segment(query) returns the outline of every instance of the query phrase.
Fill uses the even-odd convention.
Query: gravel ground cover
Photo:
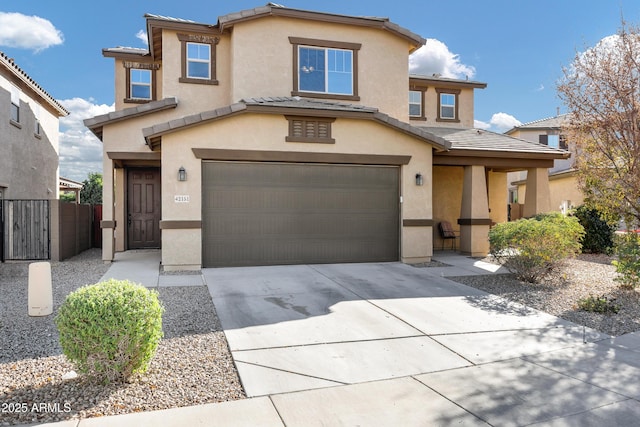
[[[52,316],[30,318],[27,314],[28,263],[7,264],[0,264],[0,426],[120,414],[240,399],[245,397],[223,333],[206,286],[159,288],[160,297],[166,309],[163,319],[164,337],[147,374],[125,384],[96,385],[83,378],[62,379],[74,368],[62,355]],[[459,282],[615,336],[640,330],[640,293],[635,290],[622,290],[614,280],[616,274],[609,257],[581,255],[578,259],[568,260],[556,274],[538,285],[518,281],[511,275],[468,276],[450,278]],[[68,293],[83,285],[97,282],[109,267],[101,262],[99,250],[89,250],[67,261],[52,264],[54,300],[54,314]],[[578,300],[591,295],[612,298],[620,308],[618,314],[601,314],[582,311],[577,308]],[[436,262],[421,267],[444,265]]]
[[[28,263],[0,263],[0,426],[28,423],[60,421],[71,418],[93,417],[163,409],[239,399],[245,396],[210,296],[206,287],[168,287],[157,290],[166,309],[163,319],[164,337],[146,375],[138,377],[125,384],[97,385],[82,377],[63,379],[74,368],[62,355],[53,316],[29,317],[27,311]],[[101,261],[100,250],[92,249],[64,262],[52,263],[52,275],[54,302],[54,315],[68,293],[84,285],[97,282],[109,267]]]
[[[557,272],[537,285],[519,281],[512,275],[450,277],[450,279],[528,306],[610,335],[617,336],[640,330],[640,291],[622,289],[614,279],[616,276],[615,267],[611,265],[611,258],[605,255],[595,255],[583,254],[574,259],[566,260]],[[618,313],[603,314],[579,310],[578,305],[579,300],[591,296],[597,297],[604,296],[620,307]],[[484,261],[493,262],[489,257]]]

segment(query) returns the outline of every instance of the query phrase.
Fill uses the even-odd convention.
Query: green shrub
[[[574,213],[585,230],[585,234],[581,242],[583,252],[588,253],[610,253],[614,246],[614,237],[617,226],[605,220],[599,212],[595,209],[582,205],[575,209]]]
[[[549,273],[563,260],[580,252],[580,240],[585,232],[576,217],[567,217],[559,213],[552,213],[537,216],[531,219],[522,219],[517,221],[497,224],[489,231],[490,254],[521,280],[534,283]]]
[[[69,294],[60,308],[55,320],[60,336],[60,343],[66,357],[75,365],[79,372],[87,374],[101,381],[106,382],[126,380],[135,373],[145,372],[162,336],[162,314],[164,310],[156,292],[125,280],[121,281],[111,280],[83,287]]]
[[[640,237],[637,233],[631,232],[618,235],[616,245],[616,250],[617,260],[611,261],[619,275],[615,279],[625,288],[636,288],[640,283]]]
[[[599,313],[618,313],[620,308],[616,303],[615,305],[615,299],[610,299],[603,295],[598,297],[591,295],[590,296],[579,300],[578,303],[578,309],[585,311]]]

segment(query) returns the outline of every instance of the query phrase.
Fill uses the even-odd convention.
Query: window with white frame
[[[148,69],[142,69],[130,68],[130,99],[147,100],[152,100],[152,70]]]
[[[186,43],[187,59],[187,78],[210,80],[211,78],[211,46],[208,44],[189,42]]]
[[[12,122],[19,123],[20,121],[20,89],[14,86],[11,86],[11,109],[10,118]]]
[[[440,113],[439,117],[442,119],[456,119],[456,95],[449,93],[440,93]]]
[[[423,92],[419,91],[415,91],[411,90],[409,93],[409,116],[413,118],[419,117],[423,117],[422,110],[422,104]]]

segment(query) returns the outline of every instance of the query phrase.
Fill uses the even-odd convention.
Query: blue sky
[[[619,30],[622,15],[629,24],[640,23],[640,4],[635,0],[455,0],[442,1],[422,0],[321,0],[280,0],[287,7],[359,16],[383,16],[429,40],[426,47],[412,58],[412,64],[419,71],[487,82],[487,89],[476,91],[475,117],[477,126],[501,132],[515,125],[555,115],[558,107],[565,111],[556,94],[555,86],[562,73],[562,67],[569,65],[576,52],[582,51]],[[82,119],[110,111],[114,103],[113,59],[102,57],[101,48],[120,46],[145,47],[140,34],[146,30],[144,13],[153,13],[215,24],[218,16],[266,4],[265,0],[206,1],[202,0],[113,0],[106,2],[77,1],[24,0],[0,3],[0,49],[70,111],[71,115],[61,121],[61,176],[82,181],[91,171],[101,171],[101,143],[82,126]]]

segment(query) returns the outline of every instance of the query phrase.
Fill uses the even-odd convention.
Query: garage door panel
[[[203,262],[206,267],[219,266],[382,261],[394,261],[398,259],[398,237],[399,221],[398,188],[398,167],[243,163],[203,162]]]

